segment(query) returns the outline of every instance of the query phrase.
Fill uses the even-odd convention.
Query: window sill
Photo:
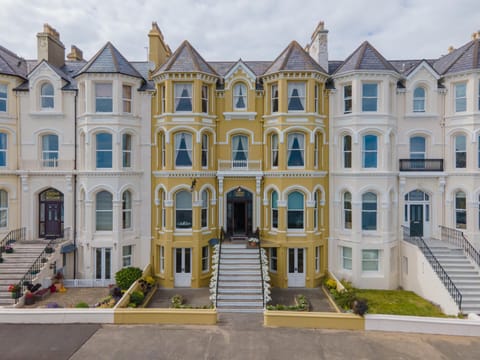
[[[287,237],[306,237],[306,234],[304,229],[297,230],[289,229],[291,230],[287,230]]]

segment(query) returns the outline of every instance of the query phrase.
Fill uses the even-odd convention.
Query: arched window
[[[53,134],[50,134],[42,136],[42,163],[43,167],[58,167],[58,162],[59,152],[58,154],[59,147],[58,140],[58,136]]]
[[[50,109],[54,108],[54,91],[53,87],[50,83],[46,83],[41,86],[41,92],[40,90],[41,96],[41,108],[44,109]]]
[[[315,191],[314,194],[314,213],[313,226],[316,231],[318,229],[318,225],[319,207],[319,196],[318,191]]]
[[[127,190],[123,192],[122,199],[122,228],[125,229],[130,229],[132,226],[132,196],[130,191]]]
[[[201,197],[202,201],[201,216],[201,227],[204,228],[208,227],[208,191],[206,190],[205,189],[202,193]]]
[[[278,227],[278,194],[276,191],[272,191],[271,196],[271,226],[272,228],[277,229]]]
[[[192,167],[192,134],[184,132],[179,133],[175,134],[175,166],[180,167]]]
[[[112,201],[113,199],[112,194],[107,191],[102,191],[96,194],[96,231],[111,231],[113,227],[113,206]]]
[[[362,230],[377,230],[377,195],[371,192],[369,192],[362,195]]]
[[[101,133],[96,134],[96,168],[112,168],[112,135],[108,133],[101,132]]]
[[[233,91],[233,100],[234,110],[246,110],[248,105],[247,100],[247,87],[242,83],[238,83],[234,86]]]
[[[466,136],[464,135],[459,135],[455,136],[455,168],[466,168],[467,157],[466,144]]]
[[[4,190],[0,190],[0,228],[6,228],[8,224],[8,193]]]
[[[350,135],[345,135],[343,138],[343,167],[346,168],[351,168],[352,166],[352,139]]]
[[[304,133],[289,133],[288,136],[287,162],[288,167],[304,167]]]
[[[424,137],[420,136],[410,137],[410,159],[425,159],[426,157],[426,142]]]
[[[466,199],[466,194],[462,191],[458,191],[455,195],[455,227],[458,229],[466,229],[467,223]]]
[[[244,135],[236,135],[232,137],[232,161],[233,167],[238,168],[248,168],[248,137]]]
[[[175,201],[176,229],[192,229],[192,194],[188,191],[182,190],[176,194]]]
[[[279,146],[278,134],[274,133],[276,134],[272,134],[271,139],[271,164],[272,168],[274,168],[278,167]]]
[[[296,191],[288,194],[288,217],[287,221],[288,225],[288,229],[304,229],[304,195],[300,192]]]
[[[131,168],[132,166],[132,136],[129,134],[123,134],[122,137],[122,167],[125,168]]]
[[[352,202],[352,197],[350,192],[345,192],[343,195],[343,227],[346,229],[352,229],[352,205],[351,200]]]
[[[202,137],[202,151],[201,164],[203,168],[207,168],[208,166],[208,161],[209,137],[207,134],[203,134]]]
[[[0,132],[0,167],[6,167],[7,163],[7,134],[3,132]]]
[[[378,158],[378,137],[375,135],[363,135],[362,152],[363,156],[362,163],[362,168],[377,168]]]
[[[425,112],[425,89],[421,87],[416,87],[413,93],[413,111],[416,112]]]

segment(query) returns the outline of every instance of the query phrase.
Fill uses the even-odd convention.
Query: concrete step
[[[263,313],[264,311],[263,307],[261,308],[244,308],[246,309],[238,308],[217,308],[217,312],[226,313]]]
[[[245,249],[246,247],[246,243],[242,243],[244,242],[240,243],[223,243],[222,246],[222,250],[227,249]]]
[[[227,301],[221,300],[223,301],[217,301],[217,308],[222,307],[232,308],[241,307],[263,307],[263,301]]]
[[[263,296],[260,294],[218,294],[218,300],[240,300],[244,301],[255,300],[263,301]]]
[[[259,261],[258,257],[254,258],[221,258],[220,261],[220,266],[227,265],[255,265],[259,266]]]
[[[224,270],[220,268],[220,275],[233,275],[237,276],[246,275],[257,275],[260,273],[260,269],[256,270]]]
[[[221,252],[222,254],[243,253],[254,253],[258,254],[259,253],[258,249],[248,249],[244,247],[245,248],[226,248],[222,247]]]
[[[447,272],[452,281],[454,281],[454,283],[460,280],[473,280],[471,281],[479,280],[480,282],[480,276],[477,274],[467,274],[451,273]]]
[[[245,276],[239,275],[220,275],[219,278],[219,282],[230,281],[253,281],[251,282],[259,281],[259,283],[262,279],[261,280],[261,275],[243,275]]]
[[[218,290],[218,294],[262,294],[262,287],[260,286],[261,287],[249,288],[231,288],[219,287]]]
[[[220,264],[220,271],[229,270],[236,270],[234,269],[243,270],[256,270],[260,268],[260,263],[258,262],[254,263],[248,264],[231,264],[233,263],[227,264]]]
[[[219,282],[219,288],[221,287],[230,288],[234,287],[243,288],[256,288],[260,287],[261,289],[261,284],[254,282],[247,282],[239,281],[237,282],[223,282],[220,284]]]
[[[469,313],[480,314],[480,308],[479,306],[475,307],[468,307],[470,306],[464,307],[462,305],[462,312],[467,314]]]

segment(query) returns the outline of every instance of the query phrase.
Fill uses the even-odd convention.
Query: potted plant
[[[24,302],[25,305],[33,305],[35,302],[35,298],[34,294],[30,291],[27,290],[25,293]]]
[[[52,246],[48,245],[45,249],[45,253],[50,254],[54,252],[54,250]]]
[[[8,292],[10,292],[13,299],[16,299],[20,297],[20,295],[21,289],[19,284],[10,284],[8,288]]]
[[[5,252],[8,253],[13,253],[13,249],[10,245],[6,245],[5,248]]]
[[[63,273],[60,271],[58,271],[52,278],[52,285],[55,286],[56,290],[56,291],[60,291],[63,287],[63,283],[64,277]]]
[[[247,248],[258,248],[259,240],[258,238],[252,237],[247,240]]]

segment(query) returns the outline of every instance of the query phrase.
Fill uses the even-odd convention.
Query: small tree
[[[129,287],[137,280],[142,277],[142,271],[140,268],[134,267],[129,267],[121,269],[115,275],[116,284],[123,290],[128,290]]]

